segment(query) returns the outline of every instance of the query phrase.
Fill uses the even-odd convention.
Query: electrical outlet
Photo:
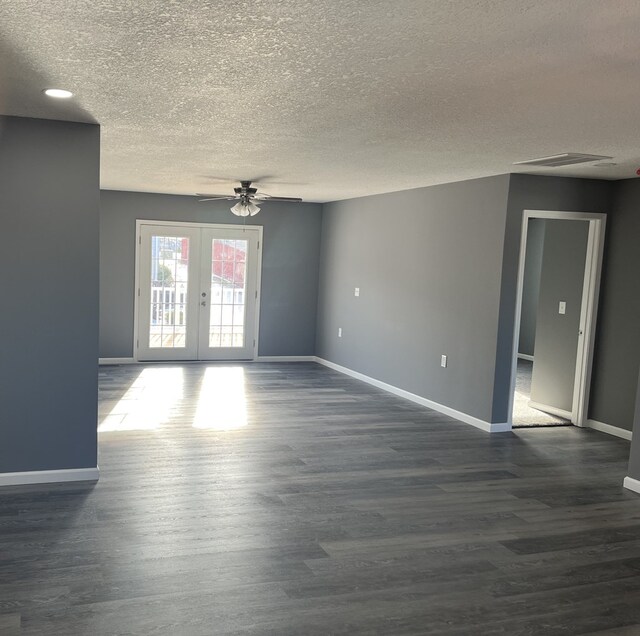
[[[341,338],[342,336],[342,329],[340,326],[338,329],[338,337]]]
[[[560,301],[559,304],[559,314],[564,315],[566,314],[566,302],[564,301]]]
[[[446,368],[447,366],[447,355],[443,355],[445,354],[441,355],[441,367]]]
[[[355,297],[359,297],[360,293],[360,288],[358,287],[357,286],[354,290],[354,295]]]

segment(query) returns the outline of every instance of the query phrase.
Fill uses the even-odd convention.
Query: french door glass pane
[[[172,236],[151,236],[151,275],[150,279],[151,291],[151,300],[149,334],[149,348],[184,348],[186,344],[186,322],[188,283],[188,270],[189,238]]]
[[[245,298],[246,292],[245,269],[248,240],[212,239],[212,262],[210,304],[209,347],[244,347],[245,341],[244,323],[245,317]]]

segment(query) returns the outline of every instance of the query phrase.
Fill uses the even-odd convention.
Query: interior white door
[[[138,309],[137,360],[205,360],[254,359],[256,334],[260,232],[259,228],[154,224],[140,223],[139,236]]]

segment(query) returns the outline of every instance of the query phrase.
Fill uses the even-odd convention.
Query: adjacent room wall
[[[2,247],[0,251],[3,309],[0,313],[0,332],[4,335],[0,359],[0,473],[95,468],[97,463],[98,254],[99,192],[99,126],[93,125],[2,116],[0,120],[0,213],[2,217]]]
[[[263,204],[259,214],[246,223],[264,226],[260,320],[259,356],[307,356],[315,353],[318,276],[322,205],[313,203],[273,203]],[[227,201],[200,203],[196,197],[113,191],[102,191],[100,221],[100,358],[128,358],[133,356],[135,243],[136,219],[144,219],[241,225],[243,221],[231,213]]]
[[[494,177],[330,203],[324,206],[320,275],[317,356],[487,422],[491,420],[502,255],[509,176]],[[439,366],[442,353],[448,356],[448,368]],[[354,297],[354,287],[360,288],[360,297]]]
[[[589,229],[589,222],[548,219],[545,223],[544,242],[537,313],[536,351],[532,374],[531,400],[540,404],[571,412],[573,400],[585,267]],[[559,314],[559,301],[566,302],[566,314]]]
[[[594,366],[589,417],[597,421],[628,430],[632,430],[636,392],[636,381],[640,364],[640,179],[629,179],[615,183],[612,211],[607,220],[607,227]]]
[[[518,353],[530,356],[534,356],[538,302],[544,243],[545,219],[529,219],[528,225],[526,251],[526,259],[523,280],[523,288]]]

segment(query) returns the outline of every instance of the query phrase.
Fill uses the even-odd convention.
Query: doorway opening
[[[134,347],[137,361],[251,360],[255,358],[258,334],[260,255],[262,228],[258,226],[235,226],[171,222],[137,221],[135,339]]]
[[[513,354],[509,420],[513,427],[575,425],[586,426],[598,295],[604,238],[605,214],[525,210],[522,232]]]
[[[531,389],[533,373],[533,360],[529,360],[519,357],[517,361],[516,380],[512,416],[512,426],[516,428],[550,426],[564,426],[571,425],[571,421],[565,416],[544,410],[542,406],[536,408],[531,398]]]

